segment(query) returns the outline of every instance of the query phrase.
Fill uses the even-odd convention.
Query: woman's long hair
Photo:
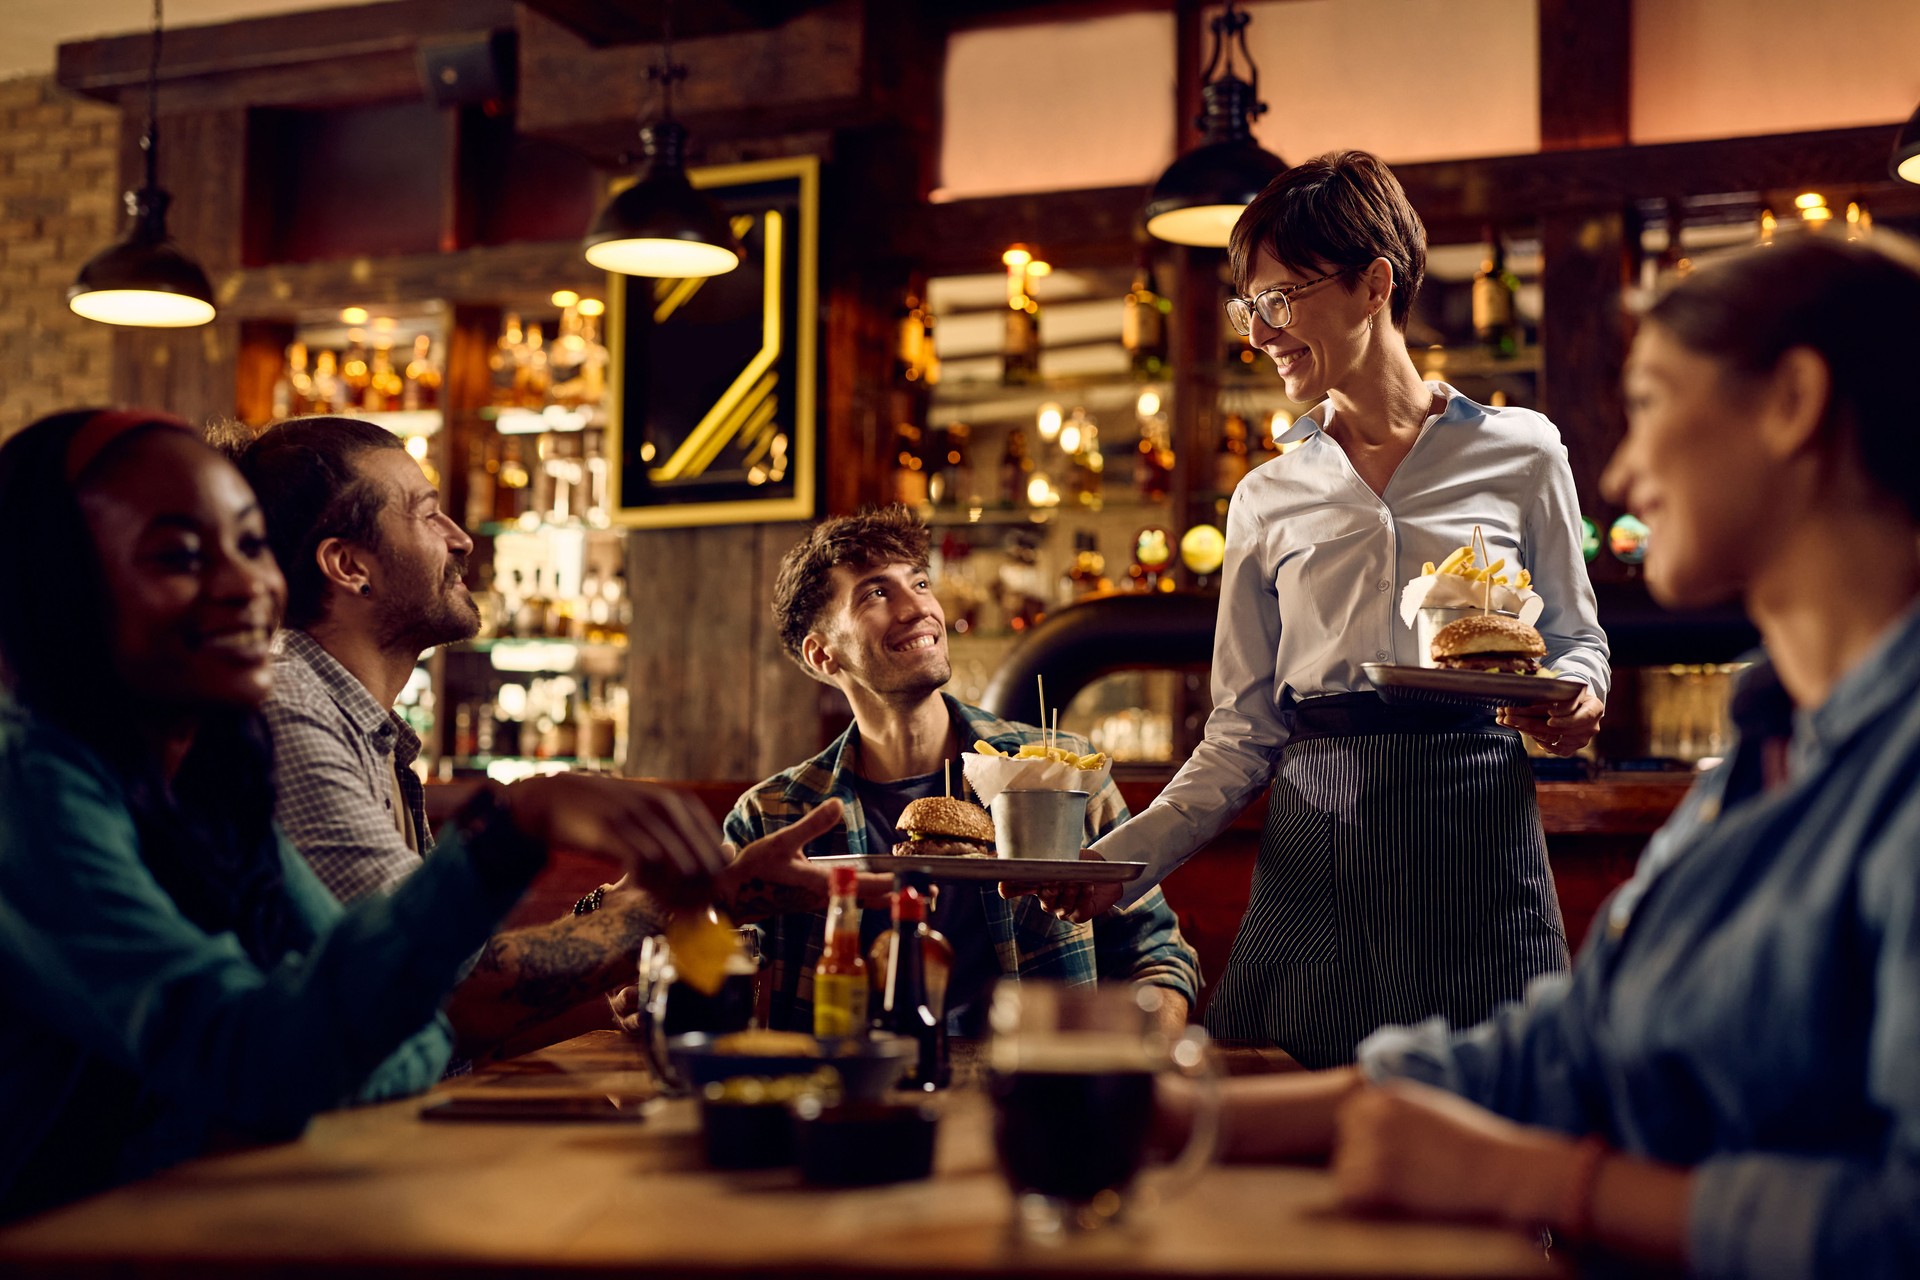
[[[83,410],[43,417],[0,446],[0,510],[9,514],[10,536],[0,543],[0,676],[17,704],[85,744],[122,780],[146,867],[188,918],[210,933],[233,931],[254,961],[269,966],[303,943],[307,932],[293,914],[282,879],[273,816],[270,740],[257,714],[215,709],[202,716],[192,747],[171,783],[163,775],[147,735],[127,732],[146,704],[121,678],[113,646],[115,608],[79,499],[154,433],[183,425],[159,414],[123,420],[98,448],[82,432],[98,436],[106,411]]]

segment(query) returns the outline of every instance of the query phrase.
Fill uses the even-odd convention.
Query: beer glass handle
[[[1213,1055],[1208,1052],[1210,1037],[1200,1026],[1188,1026],[1170,1048],[1172,1070],[1197,1084],[1197,1106],[1187,1143],[1178,1156],[1153,1178],[1153,1190],[1161,1199],[1172,1199],[1190,1190],[1214,1159],[1220,1133],[1220,1105],[1219,1068]]]

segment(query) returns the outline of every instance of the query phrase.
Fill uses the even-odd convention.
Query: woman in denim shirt
[[[1912,371],[1920,343],[1920,253],[1882,233],[1873,247],[1810,236],[1702,267],[1652,307],[1625,372],[1630,429],[1605,478],[1612,495],[1652,526],[1646,581],[1662,604],[1696,608],[1739,596],[1766,640],[1767,658],[1742,677],[1733,707],[1739,742],[1653,840],[1634,879],[1612,897],[1569,979],[1547,980],[1535,1000],[1462,1033],[1437,1025],[1383,1029],[1362,1046],[1358,1068],[1233,1086],[1228,1127],[1231,1154],[1271,1158],[1331,1151],[1342,1198],[1354,1208],[1537,1225],[1621,1259],[1675,1265],[1709,1276],[1920,1275],[1920,459]]]

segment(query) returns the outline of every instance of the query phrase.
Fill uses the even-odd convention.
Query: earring
[[[359,585],[358,590],[359,594],[363,597],[369,597],[373,594],[370,584],[364,582]]]
[[[1377,311],[1370,311],[1367,318],[1367,327],[1371,333],[1374,328],[1377,315]]]

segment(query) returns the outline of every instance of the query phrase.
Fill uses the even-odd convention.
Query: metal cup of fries
[[[1077,754],[1057,745],[1030,743],[1011,755],[982,740],[962,760],[966,780],[994,817],[998,857],[1077,860],[1086,839],[1085,823],[1089,799],[1107,784],[1111,760],[1102,753]]]
[[[1089,793],[1084,791],[1007,789],[1000,792],[990,804],[996,835],[996,853],[999,858],[1077,860],[1085,840],[1085,824]]]

